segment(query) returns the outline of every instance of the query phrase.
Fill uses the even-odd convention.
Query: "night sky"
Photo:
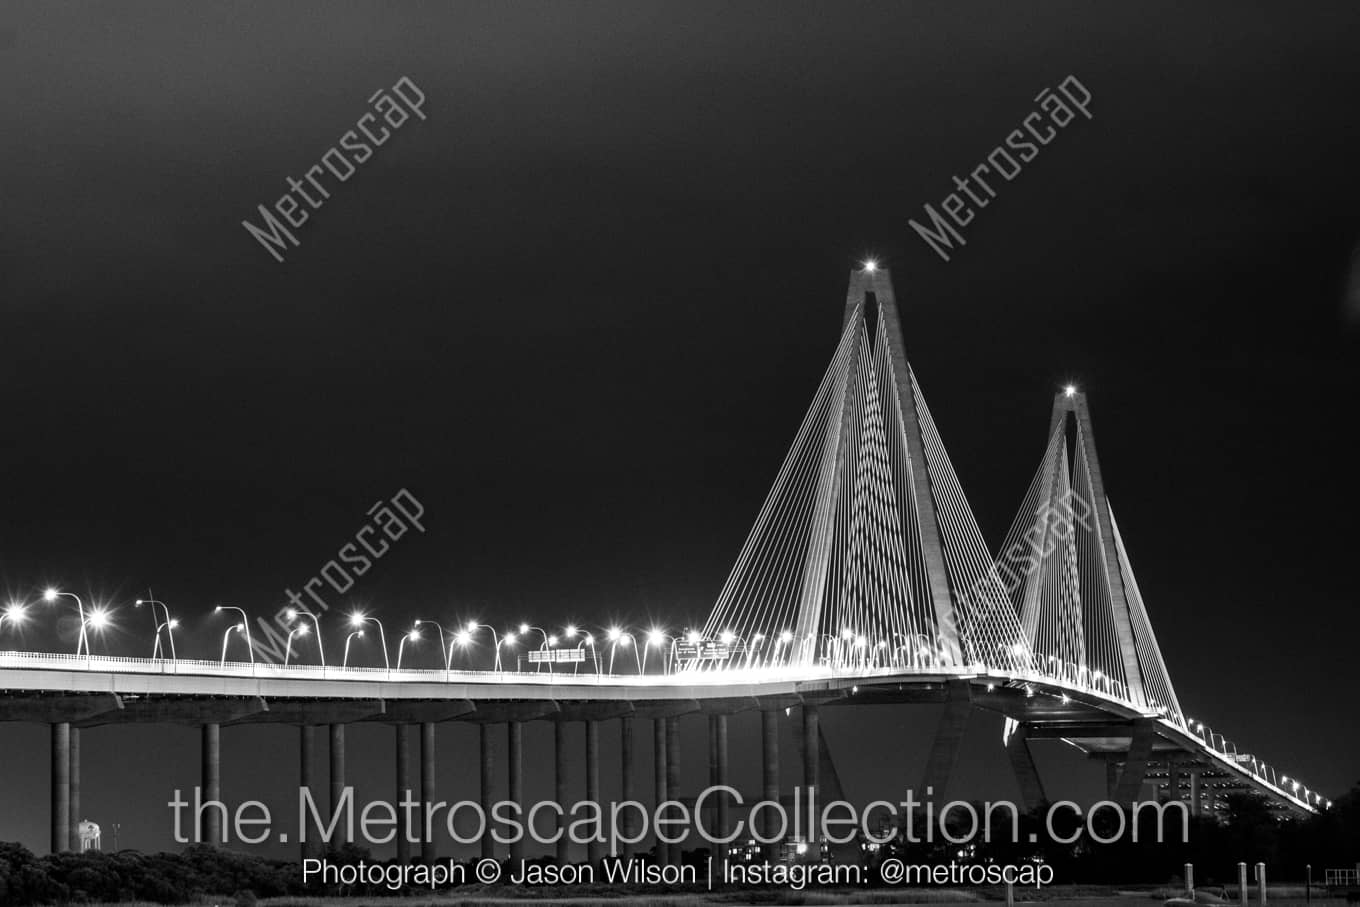
[[[414,619],[681,626],[703,621],[738,551],[837,342],[848,271],[870,254],[892,268],[912,365],[989,545],[999,544],[1042,454],[1052,393],[1069,379],[1088,392],[1108,489],[1173,680],[1187,712],[1330,796],[1359,779],[1351,665],[1356,641],[1354,432],[1360,305],[1344,299],[1358,238],[1360,11],[1352,4],[1287,7],[844,3],[79,4],[23,2],[0,7],[0,384],[5,392],[0,591],[31,599],[50,582],[116,606],[117,631],[95,641],[95,652],[149,655],[151,619],[130,605],[150,587],[182,619],[179,654],[215,658],[226,621],[209,613],[221,601],[266,617],[355,535],[375,502],[407,487],[425,506],[427,532],[407,534],[335,608],[366,607],[396,628]],[[84,813],[138,848],[170,846],[169,791],[197,777],[194,730],[140,727],[86,732]],[[1091,90],[1093,119],[1073,122],[966,228],[967,245],[945,263],[910,228],[1068,74]],[[277,263],[240,225],[279,197],[403,75],[424,91],[426,121],[411,119],[295,231],[301,245]],[[839,708],[823,719],[834,758],[856,795],[894,794],[915,779],[935,717],[927,707],[884,714]],[[0,837],[46,849],[46,728],[0,726]],[[296,731],[278,727],[224,732],[226,797],[274,796],[294,784]],[[965,773],[976,795],[1010,795],[996,721],[975,720]],[[356,732],[351,759],[364,797],[390,793],[391,729],[377,725]],[[460,795],[451,768],[476,759],[471,727],[442,727],[445,796]],[[39,611],[24,648],[72,648],[53,611]],[[737,777],[755,789],[755,723],[734,726]],[[697,718],[683,774],[692,791],[705,773]],[[547,763],[532,767],[527,795],[550,795]],[[791,734],[784,780],[798,772]]]

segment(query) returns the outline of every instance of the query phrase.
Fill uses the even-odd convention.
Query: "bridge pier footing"
[[[65,722],[51,724],[51,772],[50,783],[51,805],[51,852],[56,853],[68,850],[70,837],[70,724]]]
[[[947,786],[957,761],[963,739],[972,710],[971,685],[967,680],[951,679],[948,684],[948,698],[929,754],[922,784],[923,792],[922,801],[938,804],[944,800]]]

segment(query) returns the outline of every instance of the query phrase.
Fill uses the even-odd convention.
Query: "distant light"
[[[881,649],[886,647],[887,645],[886,641],[881,640],[877,643],[877,647]]]
[[[305,624],[301,624],[293,630],[297,635],[306,636],[310,631],[310,627]],[[171,620],[171,626],[173,627],[178,625],[178,620]]]
[[[611,627],[607,632],[607,638],[611,641],[618,641],[622,635],[622,630],[617,627]]]
[[[786,630],[781,633],[779,638],[780,642],[786,644],[792,641],[793,636],[791,632]]]
[[[21,623],[26,617],[26,609],[24,605],[20,603],[11,603],[5,610],[4,616],[13,623]]]
[[[359,628],[365,623],[365,617],[362,613],[354,612],[349,619],[349,625],[354,628]]]
[[[101,609],[93,609],[90,614],[88,621],[89,625],[98,629],[103,628],[109,624],[109,618],[107,612]]]
[[[412,629],[407,635],[407,640],[411,642],[415,642],[421,639],[420,634],[418,630]]]
[[[526,623],[522,623],[519,628],[519,632],[521,635],[526,634],[531,630],[530,626]]]
[[[555,635],[550,635],[547,639],[547,644],[551,647],[556,645],[558,641],[558,637]]]
[[[1069,398],[1075,395],[1077,388],[1073,384],[1069,384],[1064,387],[1064,395]]]
[[[724,631],[720,636],[720,641],[725,645],[729,645],[735,640],[735,635],[730,631]]]
[[[478,623],[475,621],[469,621],[466,628],[467,632],[471,633],[475,633],[478,628]]]
[[[844,629],[843,630],[841,635],[843,640],[850,640],[854,638],[854,634],[852,630],[848,628]]]
[[[172,619],[167,626],[172,629],[178,628],[180,622],[176,619]]]
[[[662,631],[653,629],[649,632],[648,637],[649,642],[651,645],[659,647],[663,644],[665,636]]]
[[[620,644],[625,648],[628,647],[631,641],[631,637],[625,636],[620,640]]]
[[[868,259],[863,262],[863,270],[867,273],[875,273],[878,268],[878,262],[874,259]]]
[[[687,640],[689,644],[696,645],[702,642],[702,637],[700,633],[696,631],[690,631],[687,635]]]
[[[455,641],[460,645],[466,646],[471,642],[471,635],[466,631],[461,631],[455,635]]]
[[[298,616],[298,612],[294,609],[290,608],[285,613],[285,617],[289,620],[295,620]]]
[[[135,605],[139,606],[144,603],[144,600],[140,599],[136,599],[134,603]]]
[[[757,642],[762,641],[766,636],[762,633],[756,633],[753,637],[753,641]]]
[[[505,645],[509,646],[515,643],[517,638],[515,633],[510,632],[505,634],[503,640]]]
[[[43,596],[44,601],[50,603],[55,601],[59,593],[55,588],[49,587],[44,591]]]
[[[566,638],[570,639],[575,637],[577,633],[577,627],[574,625],[569,625],[565,628],[565,632],[564,634]]]

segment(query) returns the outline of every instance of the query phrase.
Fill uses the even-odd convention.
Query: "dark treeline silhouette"
[[[1258,798],[1248,795],[1232,797],[1223,821],[1203,816],[1190,821],[1188,840],[1181,841],[1179,819],[1166,823],[1164,841],[1157,843],[1155,819],[1149,810],[1142,813],[1137,843],[1129,829],[1113,843],[1099,843],[1081,829],[1083,819],[1065,810],[1056,811],[1052,829],[1060,839],[1078,835],[1072,843],[1057,843],[1048,834],[1041,813],[1021,818],[1018,837],[1012,841],[1009,826],[989,843],[978,837],[973,844],[890,842],[868,858],[871,868],[890,855],[912,864],[987,863],[1014,865],[1040,861],[1052,866],[1057,883],[1141,883],[1159,885],[1181,877],[1184,863],[1195,863],[1197,881],[1204,886],[1235,881],[1237,862],[1266,862],[1273,880],[1301,880],[1309,863],[1319,881],[1325,868],[1350,868],[1360,862],[1360,790],[1359,786],[1335,801],[1333,808],[1315,817],[1279,821]],[[0,843],[0,907],[91,902],[149,902],[178,905],[215,895],[248,907],[258,898],[297,895],[379,896],[397,894],[381,885],[338,888],[302,884],[298,861],[275,861],[206,846],[192,846],[179,853],[144,854],[138,851],[65,853],[39,857],[17,843]],[[366,850],[349,845],[328,854],[332,864],[376,862]],[[1118,828],[1118,816],[1098,813],[1095,828],[1100,837],[1112,837]],[[967,833],[966,820],[950,826],[955,837]],[[704,850],[688,851],[687,860],[702,860]],[[924,839],[924,826],[915,835]]]

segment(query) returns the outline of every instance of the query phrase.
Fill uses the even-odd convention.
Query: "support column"
[[[522,784],[522,741],[523,723],[519,721],[512,721],[507,724],[508,732],[509,792],[509,800],[523,809]],[[524,837],[510,845],[510,855],[513,862],[518,863],[524,860]]]
[[[1141,794],[1143,785],[1157,735],[1151,722],[1146,719],[1141,719],[1135,724],[1130,743],[1130,749],[1113,798],[1117,804],[1131,804],[1137,800]]]
[[[420,749],[420,757],[421,807],[419,815],[419,836],[422,842],[421,857],[426,864],[433,864],[438,858],[438,848],[435,833],[438,824],[427,821],[429,804],[436,802],[436,726],[434,722],[423,722],[421,726]]]
[[[634,760],[634,732],[633,717],[621,717],[620,722],[621,775],[621,788],[622,799],[626,802],[636,802],[636,780]],[[636,837],[636,817],[633,810],[625,810],[623,821],[624,836],[630,841]],[[624,842],[622,855],[626,859],[631,858],[635,849],[632,843]]]
[[[763,799],[778,803],[780,794],[778,743],[778,710],[767,709],[761,711],[763,763],[762,769],[763,789]],[[776,817],[773,810],[765,809],[762,836],[769,837],[774,834]],[[779,852],[778,842],[765,845],[765,857],[767,862],[773,863],[777,861]]]
[[[554,722],[555,784],[555,798],[557,803],[564,810],[568,809],[567,803],[569,794],[567,766],[568,762],[566,722],[560,719]],[[570,842],[566,833],[569,823],[565,815],[559,814],[556,818],[556,830],[562,834],[556,844],[556,860],[559,866],[568,865]]]
[[[1030,747],[1027,727],[1021,723],[1012,733],[1006,745],[1007,753],[1020,790],[1022,804],[1027,812],[1038,810],[1047,799]]]
[[[493,769],[495,754],[492,725],[483,722],[480,726],[480,743],[481,759],[480,790],[479,794],[483,814],[489,817],[493,806],[493,788],[494,776]],[[481,854],[484,859],[495,859],[495,841],[489,831],[481,839]]]
[[[664,718],[657,718],[653,720],[654,740],[654,771],[655,809],[659,813],[662,804],[668,800],[668,768],[666,722]],[[655,847],[655,863],[663,866],[668,864],[668,845],[660,839],[658,830]]]
[[[1197,817],[1201,815],[1202,806],[1201,799],[1201,773],[1197,768],[1190,771],[1190,811],[1192,816]]]
[[[585,724],[586,738],[586,800],[599,806],[603,815],[603,806],[600,802],[599,729],[599,720],[587,720]],[[593,839],[588,844],[588,858],[591,866],[599,866],[604,856],[603,843]]]
[[[816,859],[816,851],[812,848],[816,841],[816,813],[815,798],[818,787],[818,772],[820,760],[819,717],[818,705],[806,703],[802,707],[802,728],[803,734],[802,749],[804,797],[807,798],[807,841],[809,845],[809,853]]]
[[[710,785],[717,787],[728,786],[728,760],[727,715],[723,714],[710,715]],[[726,836],[729,826],[729,795],[723,793],[715,794],[716,806],[716,818],[713,828],[713,837],[721,838]],[[721,843],[713,843],[715,861],[720,867],[727,864],[729,844]]]
[[[680,785],[679,780],[680,758],[678,717],[665,718],[666,747],[667,755],[666,779],[668,795],[672,800],[680,800]],[[667,845],[667,866],[681,866],[683,862],[683,841]]]
[[[312,797],[315,736],[315,727],[304,724],[299,727],[299,787]],[[314,854],[317,849],[315,839],[317,830],[309,826],[306,810],[302,810],[300,815],[299,842],[301,854],[304,859]]]
[[[201,797],[199,817],[199,841],[214,846],[222,843],[222,826],[226,810],[221,806],[220,767],[220,723],[209,723],[202,726],[201,737]]]
[[[1117,788],[1119,775],[1117,763],[1112,756],[1107,755],[1105,763],[1106,771],[1106,797],[1110,800],[1114,800]]]
[[[411,830],[408,823],[406,810],[400,805],[403,800],[408,798],[413,790],[409,768],[410,744],[410,724],[395,724],[395,746],[396,789],[398,808],[397,835],[397,860],[399,864],[408,864],[411,859]]]
[[[346,783],[345,725],[337,723],[329,725],[329,770],[330,792],[330,817],[332,821],[341,810]],[[345,843],[344,832],[339,830],[342,826],[336,825],[340,839],[330,841],[332,847]]]
[[[951,679],[948,684],[948,697],[928,758],[924,776],[922,802],[930,802],[938,805],[944,800],[947,786],[957,761],[972,709],[971,686],[967,680]]]
[[[69,850],[70,822],[70,723],[62,722],[51,724],[51,767],[50,784],[51,806],[51,852],[58,853]]]
[[[71,850],[79,852],[82,846],[79,830],[82,809],[81,804],[81,729],[71,726],[69,734],[70,755],[69,760],[69,845]]]
[[[1181,776],[1178,763],[1173,759],[1169,759],[1167,763],[1168,769],[1168,802],[1177,802],[1182,800],[1180,789]]]

